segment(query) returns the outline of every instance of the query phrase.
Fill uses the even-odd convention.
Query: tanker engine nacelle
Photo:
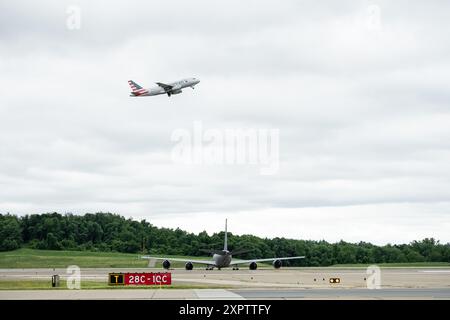
[[[185,265],[185,269],[188,270],[192,270],[193,268],[193,264],[191,262],[187,262]]]
[[[282,264],[281,260],[274,260],[273,262],[273,266],[275,269],[279,269],[280,268]]]
[[[164,260],[162,264],[164,269],[169,269],[171,265],[170,261],[168,260]]]
[[[255,262],[251,262],[249,266],[249,269],[252,270],[256,270],[257,268],[257,263]]]

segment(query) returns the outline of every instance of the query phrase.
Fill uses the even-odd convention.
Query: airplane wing
[[[245,264],[253,262],[269,262],[277,260],[285,260],[302,259],[306,257],[304,256],[298,256],[294,257],[289,257],[271,258],[258,259],[244,260],[232,260],[230,264],[230,265]]]
[[[175,258],[159,257],[145,256],[141,256],[142,259],[155,260],[164,260],[182,262],[188,262],[200,264],[213,265],[216,263],[212,260],[206,261],[208,260],[194,260]]]
[[[167,92],[167,91],[171,91],[173,88],[173,86],[166,84],[158,82],[156,82],[157,85],[161,87]]]

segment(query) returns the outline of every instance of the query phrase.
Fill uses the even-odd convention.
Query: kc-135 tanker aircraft
[[[212,260],[192,260],[186,259],[170,258],[146,256],[142,256],[141,258],[151,260],[149,261],[163,260],[162,264],[165,269],[169,269],[171,265],[170,260],[181,262],[185,262],[185,270],[193,270],[193,264],[199,264],[206,265],[206,269],[209,270],[216,268],[220,269],[232,266],[234,270],[239,270],[238,265],[242,265],[247,264],[250,270],[257,270],[257,262],[268,262],[272,261],[273,266],[277,269],[281,267],[282,263],[282,260],[289,260],[306,258],[304,256],[269,258],[260,259],[240,260],[232,260],[232,254],[240,254],[252,250],[238,250],[233,252],[228,250],[227,237],[227,219],[225,222],[225,229],[224,246],[223,250],[202,250],[213,255]]]

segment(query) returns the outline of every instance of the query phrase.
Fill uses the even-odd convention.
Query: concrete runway
[[[411,299],[450,299],[450,288],[424,289],[381,289],[377,290],[361,289],[269,289],[262,288],[258,289],[236,289],[232,290],[218,289],[142,289],[110,290],[106,289],[96,290],[0,290],[0,300],[7,300],[104,300],[117,299],[124,300],[128,299],[132,300],[155,299],[194,300],[194,299],[207,300],[244,300],[249,299],[254,300],[260,299],[264,300],[281,299],[285,300],[296,299],[318,299],[369,300],[373,299],[380,300]]]
[[[0,299],[210,299],[363,299],[450,299],[450,268],[387,268],[381,269],[381,290],[367,290],[367,275],[365,269],[353,268],[286,268],[277,270],[271,268],[254,270],[243,269],[235,271],[228,269],[209,271],[202,269],[196,269],[189,271],[182,269],[171,270],[173,286],[182,285],[205,286],[205,289],[134,289],[128,288],[85,290],[0,290]],[[65,269],[0,269],[0,281],[11,280],[48,280],[50,285],[51,274],[59,274],[63,280],[67,277]],[[109,272],[160,272],[164,270],[154,268],[136,269],[88,269],[81,269],[81,281],[88,281],[107,282],[107,276]],[[329,284],[329,278],[336,277],[341,279],[340,284]]]

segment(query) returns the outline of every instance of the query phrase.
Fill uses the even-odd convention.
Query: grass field
[[[39,250],[22,248],[14,251],[4,252],[0,252],[0,268],[65,268],[70,265],[76,265],[82,268],[145,268],[148,264],[148,260],[140,259],[140,254],[130,254],[110,252],[69,251]],[[175,267],[181,267],[185,264],[181,262],[175,262],[171,264]],[[192,259],[212,259],[207,257],[192,257]],[[167,256],[174,258],[187,258],[176,256]],[[157,262],[156,267],[161,266],[161,262]]]
[[[424,267],[450,267],[450,263],[444,262],[417,262],[413,263],[381,263],[375,264],[381,268],[386,267],[395,267],[399,268],[404,267],[413,267],[417,268]],[[330,267],[338,268],[340,267],[355,268],[366,268],[371,265],[374,265],[372,264],[337,264]]]

